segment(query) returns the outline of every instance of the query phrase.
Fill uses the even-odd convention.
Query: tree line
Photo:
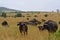
[[[13,17],[22,17],[22,16],[21,12],[19,12]],[[7,16],[6,12],[2,12],[2,14],[0,16],[6,18]]]

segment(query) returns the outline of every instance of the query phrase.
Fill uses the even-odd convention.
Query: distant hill
[[[4,7],[0,7],[0,13],[5,12],[41,12],[48,13],[50,11],[23,11],[12,9]],[[59,11],[58,9],[57,11]],[[54,12],[54,11],[53,10],[53,12]]]
[[[3,12],[15,12],[20,10],[18,10],[12,9],[4,7],[0,7],[0,13]]]

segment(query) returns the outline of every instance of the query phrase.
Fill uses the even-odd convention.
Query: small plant
[[[27,15],[29,15],[28,12]]]
[[[29,20],[29,18],[26,19]]]
[[[45,22],[47,20],[43,19],[42,18],[42,22]]]
[[[22,16],[21,12],[16,12],[18,13],[14,16],[17,17],[22,17]]]
[[[18,12],[15,16],[16,17],[22,17],[22,14]]]
[[[47,14],[43,15],[46,17],[49,15]]]
[[[59,23],[60,25],[60,20]]]
[[[17,13],[17,11],[14,12]]]
[[[1,16],[3,17],[7,17],[5,11],[4,13],[3,11]]]
[[[24,17],[26,16],[21,16]]]
[[[29,17],[31,16],[26,16]]]
[[[55,35],[56,35],[56,39],[58,40],[60,37],[60,30],[58,30]]]
[[[37,15],[34,15],[34,17],[37,17]]]

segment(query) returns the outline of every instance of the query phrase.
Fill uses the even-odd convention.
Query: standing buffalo
[[[55,21],[49,20],[46,22],[45,22],[43,26],[38,27],[40,31],[41,30],[48,30],[49,34],[50,37],[51,32],[53,34],[57,31],[58,27],[57,23]],[[49,37],[49,39],[50,39],[50,38]]]
[[[27,34],[28,29],[27,25],[23,22],[19,22],[17,25],[19,26],[20,33],[22,34],[23,31],[24,35]]]
[[[9,28],[9,26],[7,21],[3,21],[2,24],[2,26],[8,26]]]
[[[38,29],[45,30],[44,29],[48,30],[48,32],[53,33],[57,31],[58,27],[57,23],[55,21],[49,20],[46,22],[45,22],[43,26]],[[41,28],[42,28],[43,29],[41,29]]]

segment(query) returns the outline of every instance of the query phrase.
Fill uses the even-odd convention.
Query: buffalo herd
[[[58,27],[57,23],[56,22],[52,20],[48,20],[48,21],[42,19],[43,22],[44,20],[44,22],[43,26],[38,26],[37,28],[42,31],[44,30],[48,30],[49,33],[55,33],[57,31]],[[20,22],[16,25],[19,26],[19,30],[22,35],[22,32],[25,34],[23,35],[28,34],[28,25],[35,25],[35,26],[39,24],[41,24],[41,22],[35,19],[31,20],[27,22]],[[2,26],[8,26],[8,22],[7,21],[3,21],[2,24]]]

